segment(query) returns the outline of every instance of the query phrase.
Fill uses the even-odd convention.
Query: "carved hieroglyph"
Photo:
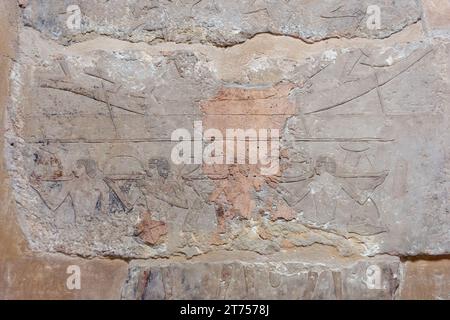
[[[419,25],[421,10],[415,1],[394,1],[387,8],[386,1],[280,1],[276,5],[269,1],[112,1],[104,8],[92,1],[78,1],[83,15],[79,32],[65,28],[67,15],[61,2],[32,0],[24,8],[19,43],[20,51],[12,72],[12,97],[6,120],[7,161],[21,226],[33,250],[91,257],[150,258],[180,256],[191,257],[222,250],[241,251],[266,255],[316,244],[335,247],[342,256],[388,254],[392,255],[450,254],[449,183],[449,73],[450,47],[447,40],[425,38]],[[264,177],[256,164],[217,165],[197,164],[175,165],[171,160],[171,132],[182,127],[193,131],[194,121],[202,121],[205,129],[213,128],[225,133],[227,128],[280,130],[280,171]],[[384,15],[381,30],[366,29],[367,5],[379,4]]]

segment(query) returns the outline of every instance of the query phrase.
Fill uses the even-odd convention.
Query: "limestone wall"
[[[107,1],[5,0],[0,3],[0,113],[2,138],[0,144],[0,298],[7,299],[361,299],[450,299],[449,131],[450,75],[450,0],[353,0],[349,1],[189,0],[115,0]],[[243,159],[232,146],[231,129],[244,131]]]

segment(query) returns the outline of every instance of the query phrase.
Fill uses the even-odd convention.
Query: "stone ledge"
[[[122,292],[122,299],[279,299],[394,299],[400,282],[400,261],[395,258],[364,259],[348,265],[329,267],[326,262],[320,263],[307,263],[300,261],[278,262],[243,262],[239,261],[186,263],[163,263],[159,266],[146,266],[144,262],[132,263],[129,270],[129,275]]]

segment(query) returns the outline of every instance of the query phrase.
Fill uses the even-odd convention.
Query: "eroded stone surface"
[[[296,299],[394,299],[399,283],[399,263],[394,258],[386,260],[364,261],[341,267],[325,266],[321,264],[311,264],[293,261],[285,262],[277,262],[253,263],[232,261],[220,263],[215,262],[205,263],[175,263],[152,267],[139,265],[130,267],[129,276],[122,292],[122,299],[142,299],[146,300],[165,299]],[[372,283],[370,277],[372,269],[381,274],[381,281],[376,284]]]
[[[411,261],[407,261],[405,265],[405,277],[400,296],[403,299],[416,299],[439,300],[450,300],[450,279],[448,271],[450,267],[450,260],[446,256],[435,259],[434,258],[424,259],[414,259]]]
[[[26,23],[51,38],[56,39],[65,44],[75,41],[81,41],[96,35],[108,35],[122,40],[152,42],[168,41],[179,42],[207,42],[220,46],[227,46],[243,42],[259,33],[267,33],[291,36],[312,42],[334,37],[354,37],[383,38],[400,31],[405,27],[420,20],[421,10],[415,1],[398,1],[364,0],[340,1],[336,0],[324,2],[303,0],[299,1],[277,2],[261,0],[238,0],[226,1],[204,0],[173,1],[167,0],[158,1],[146,0],[109,1],[106,6],[86,0],[76,2],[83,14],[82,24],[79,30],[72,32],[66,27],[67,11],[65,2],[55,1],[32,0],[29,4],[24,13]],[[383,12],[383,28],[373,30],[367,29],[367,7],[377,5]]]
[[[422,3],[424,10],[426,24],[429,30],[428,30],[432,35],[442,37],[449,37],[450,33],[448,32],[450,25],[450,2],[447,0],[423,0]]]
[[[448,209],[445,173],[448,134],[445,101],[449,100],[447,68],[439,63],[449,59],[449,45],[420,42],[389,47],[360,47],[329,50],[291,64],[295,71],[279,84],[224,84],[209,61],[217,52],[177,49],[166,50],[131,44],[121,51],[73,47],[65,48],[42,39],[36,31],[25,27],[21,34],[21,45],[24,51],[14,69],[16,99],[10,110],[8,139],[11,174],[26,233],[34,249],[92,256],[100,255],[139,258],[182,254],[190,256],[221,248],[248,250],[264,253],[278,252],[282,245],[302,246],[321,243],[338,247],[344,255],[388,253],[413,254],[427,253],[440,254],[449,252]],[[245,165],[174,165],[170,157],[174,142],[170,141],[172,132],[180,127],[193,131],[194,121],[202,121],[204,130],[215,128],[223,133],[229,128],[256,129],[267,128],[281,130],[280,171],[272,176],[261,176],[259,166]],[[142,240],[135,230],[147,214],[159,227],[158,235]],[[429,229],[424,233],[415,230],[425,226]],[[32,42],[31,55],[25,52]]]
[[[46,272],[27,287],[11,270],[25,274],[32,268],[59,273],[51,284],[31,297],[117,297],[128,263],[84,258],[146,259],[131,263],[121,297],[129,299],[223,298],[337,298],[398,299],[400,282],[403,297],[419,297],[414,291],[414,275],[423,273],[420,264],[383,256],[445,255],[450,252],[449,186],[449,125],[448,106],[450,99],[448,25],[439,10],[439,0],[420,5],[416,1],[294,1],[274,3],[267,1],[109,1],[107,5],[89,1],[78,1],[82,16],[81,30],[68,30],[65,2],[32,0],[19,3],[23,17],[19,23],[17,53],[2,44],[2,60],[6,59],[5,75],[12,67],[10,92],[1,95],[9,96],[5,119],[5,157],[9,179],[0,167],[3,184],[1,191],[6,227],[0,230],[0,239],[13,239],[3,251],[8,260],[1,268],[4,297],[29,297],[20,293],[39,286],[51,276]],[[263,164],[175,164],[171,156],[173,131],[184,127],[193,134],[196,121],[201,123],[204,130],[215,129],[224,135],[227,129],[280,130],[279,167],[275,173],[263,174]],[[62,288],[66,263],[82,264],[91,276],[103,278],[101,286],[73,295]],[[433,281],[420,284],[431,298],[449,298],[436,279],[446,279],[445,267],[425,264]],[[327,259],[311,262],[296,250],[315,247],[324,252],[331,248],[347,263],[333,263]],[[380,5],[381,29],[367,29],[367,5]],[[369,289],[365,280],[373,264],[381,268],[382,284],[378,290]],[[209,261],[210,257],[225,251],[249,254],[252,258]],[[106,273],[118,275],[112,283],[107,281]],[[276,262],[260,258],[277,256]],[[205,138],[202,145],[207,146],[213,142]],[[80,256],[76,260],[60,254]]]
[[[127,274],[127,264],[121,261],[95,260],[85,260],[32,252],[27,249],[27,242],[24,238],[18,223],[16,208],[10,187],[10,182],[4,164],[4,157],[0,157],[0,217],[2,222],[0,226],[0,299],[120,299],[120,291]],[[0,92],[0,117],[2,120],[6,104],[9,100],[9,78],[10,68],[15,57],[18,11],[13,1],[5,1],[0,3],[0,29],[9,31],[1,33],[0,42],[0,77],[1,81]],[[68,275],[67,268],[72,265],[80,266],[81,276],[81,285],[80,290],[69,290],[66,284]],[[3,138],[0,142],[0,149],[3,150]],[[4,134],[3,120],[0,130]]]
[[[56,256],[51,255],[37,256],[29,255],[14,259],[6,259],[0,266],[0,299],[77,299],[120,299],[121,295],[121,289],[127,276],[127,265],[124,261],[92,260],[88,260]],[[69,287],[67,284],[69,276],[73,275],[73,269],[69,267],[77,266],[80,273],[80,288]]]

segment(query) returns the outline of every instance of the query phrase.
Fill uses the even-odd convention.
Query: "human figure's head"
[[[97,166],[95,160],[87,159],[78,159],[76,163],[76,167],[74,171],[73,172],[76,177],[80,177],[86,174],[91,178],[94,178],[97,174]]]
[[[167,179],[169,175],[170,167],[168,160],[164,158],[153,158],[149,160],[148,168],[149,166],[148,175],[154,178],[158,176]]]

